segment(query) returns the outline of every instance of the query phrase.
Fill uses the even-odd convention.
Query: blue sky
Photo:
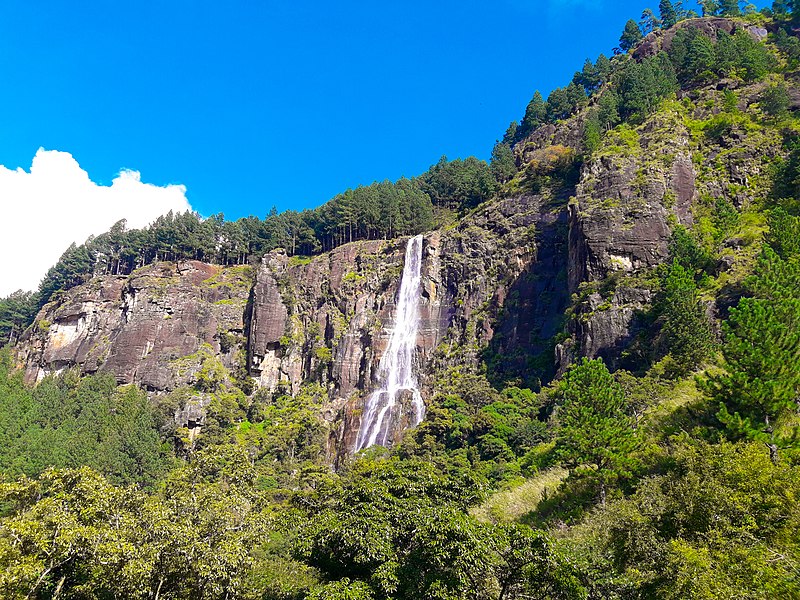
[[[204,216],[221,211],[231,218],[252,214],[264,216],[273,204],[280,209],[314,207],[346,187],[421,173],[442,155],[488,157],[493,142],[522,111],[536,87],[545,92],[565,83],[586,58],[612,50],[627,18],[635,18],[658,1],[498,0],[491,2],[231,2],[180,1],[131,3],[109,2],[38,2],[6,0],[0,20],[0,55],[5,93],[0,96],[0,165],[29,169],[37,148],[70,152],[94,181],[107,186],[123,167],[139,171],[144,181],[160,185],[183,183],[192,206]]]

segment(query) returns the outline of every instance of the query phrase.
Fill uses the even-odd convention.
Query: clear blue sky
[[[251,214],[263,217],[274,204],[280,209],[315,207],[346,187],[421,173],[442,155],[488,157],[492,145],[512,119],[519,119],[535,88],[545,93],[568,80],[585,59],[612,50],[628,17],[638,19],[644,7],[657,8],[658,0],[539,0],[360,2],[187,1],[111,2],[5,0],[0,18],[0,53],[3,87],[0,103],[0,164],[27,169],[38,147],[71,152],[95,181],[108,184],[121,168],[138,169],[147,183],[184,183],[192,206],[204,215],[223,211],[229,219]]]

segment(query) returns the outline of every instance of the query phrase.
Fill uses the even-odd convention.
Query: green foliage
[[[620,114],[626,119],[630,118],[643,119],[659,105],[660,101],[676,91],[678,87],[674,67],[665,53],[660,53],[654,57],[646,58],[641,62],[629,61],[616,79],[615,86],[620,97]]]
[[[661,23],[664,28],[670,28],[678,22],[678,15],[670,0],[660,0],[659,5],[659,10],[661,19]]]
[[[463,160],[459,159],[450,162],[443,156],[439,162],[418,178],[419,186],[431,199],[435,205],[455,209],[462,211],[472,208],[491,198],[496,191],[496,181],[491,167],[485,162],[472,157]]]
[[[522,139],[537,128],[540,125],[546,122],[547,112],[547,105],[539,91],[537,90],[526,108],[525,114],[520,127],[514,139]]]
[[[769,231],[764,239],[781,258],[787,259],[793,256],[800,256],[800,216],[795,216],[788,214],[786,210],[781,207],[777,207],[770,212],[769,217]]]
[[[720,404],[719,418],[733,436],[758,440],[767,444],[775,461],[779,448],[793,446],[798,442],[798,425],[796,420],[797,392],[800,387],[800,287],[800,263],[796,255],[784,260],[770,248],[765,247],[755,275],[748,283],[755,296],[741,299],[723,326],[724,340],[722,349],[725,360],[722,373],[709,375],[704,381],[704,389]]]
[[[327,577],[338,581],[325,588],[361,594],[353,597],[369,597],[369,589],[375,597],[462,599],[488,596],[503,588],[505,597],[561,597],[579,597],[580,587],[569,567],[550,553],[548,538],[523,526],[492,527],[478,522],[464,511],[477,498],[474,494],[476,482],[464,474],[458,477],[444,477],[427,462],[387,460],[378,462],[360,461],[331,489],[325,489],[303,499],[302,504],[308,511],[309,523],[300,536],[299,555],[316,567]]]
[[[760,104],[763,111],[770,116],[778,118],[785,116],[788,111],[790,100],[788,92],[784,84],[768,86],[761,95]]]
[[[772,465],[762,447],[756,445],[685,443],[679,445],[669,472],[644,479],[633,496],[612,502],[606,508],[595,513],[564,542],[563,549],[572,555],[582,571],[591,575],[595,597],[630,597],[671,599],[692,598],[722,598],[795,597],[800,589],[796,566],[800,557],[800,547],[794,534],[800,518],[800,505],[796,500],[800,491],[800,470],[784,465]]]
[[[36,312],[37,299],[34,293],[24,292],[20,290],[4,298],[0,298],[0,346],[7,344],[13,344],[27,326],[32,322]]]
[[[491,166],[491,171],[495,179],[499,183],[504,183],[510,180],[516,174],[517,170],[516,163],[510,145],[503,142],[497,142],[492,151],[490,166]]]
[[[741,12],[739,5],[739,0],[719,0],[719,14],[722,16],[739,16]]]
[[[708,356],[712,348],[713,340],[705,306],[699,299],[693,271],[685,269],[676,259],[671,266],[665,278],[660,309],[663,319],[662,332],[672,360],[672,368],[676,374],[683,375],[699,367]]]
[[[760,79],[776,67],[775,59],[766,46],[756,41],[746,31],[738,31],[733,35],[719,30],[716,44],[698,29],[684,28],[675,33],[669,55],[680,82],[685,85],[700,83],[714,77],[740,77],[748,82]]]
[[[669,254],[673,261],[689,271],[694,275],[710,270],[712,263],[712,256],[706,249],[699,245],[692,232],[681,226],[676,226],[672,233],[669,245]]]
[[[224,455],[201,453],[193,464],[174,472],[161,491],[150,496],[110,485],[104,478],[88,468],[63,471],[47,470],[39,479],[0,484],[0,500],[7,509],[0,525],[0,587],[5,598],[46,597],[58,596],[97,599],[123,596],[127,598],[243,598],[242,584],[254,561],[249,554],[269,528],[269,516],[253,486],[253,473],[244,454]]]
[[[113,376],[100,374],[80,379],[76,373],[68,372],[58,377],[45,379],[34,390],[23,384],[20,373],[14,372],[8,352],[0,356],[0,474],[36,476],[49,467],[58,468],[88,466],[100,471],[116,482],[152,485],[160,479],[172,462],[162,446],[158,433],[158,420],[144,393],[132,386],[117,387]]]
[[[586,150],[590,154],[599,148],[601,139],[602,130],[600,121],[598,111],[591,111],[584,125],[583,143]]]
[[[698,3],[701,8],[703,17],[714,16],[718,14],[719,8],[719,0],[700,0]]]
[[[624,29],[619,41],[620,47],[623,51],[627,52],[641,40],[643,36],[638,24],[632,19],[626,22]]]
[[[590,466],[595,470],[588,472],[600,482],[601,498],[605,498],[605,485],[616,478],[627,474],[630,463],[629,454],[637,445],[632,419],[627,413],[626,401],[621,387],[616,383],[601,359],[583,359],[582,363],[572,366],[557,387],[561,406],[557,414],[559,425],[556,441],[556,452],[572,467]]]
[[[572,82],[566,87],[554,89],[548,97],[547,102],[546,114],[548,122],[554,122],[567,118],[575,112],[586,105],[587,100],[584,89]]]
[[[619,97],[613,89],[610,89],[602,94],[598,102],[598,107],[597,118],[602,129],[607,130],[617,125],[620,121],[619,106]]]
[[[772,41],[786,57],[789,68],[796,68],[800,62],[800,39],[790,34],[783,28],[779,28],[772,36]]]

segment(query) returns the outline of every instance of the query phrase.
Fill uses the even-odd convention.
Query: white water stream
[[[403,392],[410,392],[414,414],[410,417],[410,426],[416,426],[423,420],[425,409],[414,371],[414,358],[416,350],[419,321],[419,305],[421,287],[422,235],[410,239],[407,245],[394,325],[391,331],[388,346],[380,360],[378,374],[379,388],[371,394],[365,405],[355,446],[355,452],[376,444],[386,446],[391,432],[391,425],[399,416],[402,406],[398,401]]]

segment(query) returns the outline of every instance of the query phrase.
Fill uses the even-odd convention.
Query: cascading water
[[[414,413],[411,418],[410,425],[417,426],[424,418],[425,407],[417,383],[413,368],[419,320],[419,305],[421,286],[422,235],[410,239],[406,247],[405,261],[398,299],[394,327],[391,332],[388,346],[379,363],[378,378],[380,387],[369,396],[365,406],[355,446],[355,451],[377,444],[386,446],[389,439],[392,422],[399,418],[402,406],[398,401],[404,392],[410,393]]]

